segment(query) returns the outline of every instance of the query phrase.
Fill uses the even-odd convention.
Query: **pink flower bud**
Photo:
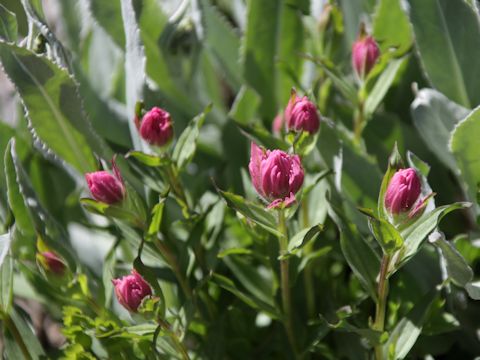
[[[169,113],[166,111],[158,107],[154,107],[144,115],[141,122],[139,129],[140,134],[143,139],[150,144],[161,147],[167,144],[172,140],[173,136],[173,130],[172,121]]]
[[[37,258],[45,269],[53,274],[61,276],[65,273],[66,267],[65,263],[54,252],[48,251],[37,254]]]
[[[360,36],[357,40],[352,47],[352,65],[355,71],[360,78],[362,78],[368,74],[373,67],[377,60],[380,54],[379,48],[376,42],[373,37],[369,36]]]
[[[285,117],[288,130],[297,132],[304,131],[312,134],[317,132],[320,124],[320,119],[315,105],[305,96],[301,98],[295,95],[295,97],[290,99],[285,111]]]
[[[299,190],[303,183],[304,177],[304,172],[298,155],[290,155],[280,150],[266,150],[251,142],[251,156],[249,166],[249,170],[253,184],[256,190],[262,197],[271,202],[269,208],[277,207],[281,205],[288,206],[295,201],[295,193]]]
[[[109,204],[114,204],[121,201],[125,196],[126,191],[122,179],[118,170],[114,164],[114,170],[115,176],[106,171],[98,171],[85,174],[86,180],[91,193],[94,199]]]
[[[411,210],[419,197],[421,192],[421,182],[415,170],[411,168],[398,170],[393,176],[387,188],[385,199],[385,208],[390,212],[395,215]]]
[[[139,273],[132,269],[131,274],[118,279],[113,279],[112,282],[114,286],[116,296],[119,302],[128,310],[132,312],[136,312],[143,299],[148,296],[152,295],[152,291],[150,286],[143,278]]]

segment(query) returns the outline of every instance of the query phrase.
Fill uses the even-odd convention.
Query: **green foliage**
[[[480,172],[478,142],[480,135],[478,64],[480,17],[475,0],[393,0],[323,1],[296,0],[96,1],[59,1],[53,12],[47,0],[4,1],[0,6],[0,61],[2,71],[13,85],[16,97],[0,88],[0,93],[0,144],[0,318],[4,357],[11,359],[317,359],[472,358],[480,353],[476,322],[480,309],[478,222]],[[259,187],[292,185],[285,163],[270,162],[270,151],[250,166],[261,171],[258,179],[249,177],[250,141],[268,149],[299,155],[304,175],[303,187],[295,194],[286,194],[293,203],[271,208],[273,193],[258,195]],[[412,167],[421,181],[421,194],[407,210],[392,214],[385,204],[385,195],[396,170]],[[287,102],[295,92],[313,103],[322,118],[319,133],[295,132],[284,125],[272,127],[275,116],[284,121]],[[168,145],[158,149],[140,138],[141,114],[155,105],[170,112],[176,136]],[[351,69],[352,44],[364,29],[376,39],[381,55],[363,80]],[[121,178],[122,199],[108,204],[91,195],[83,174],[105,169]],[[41,303],[41,315],[58,324],[61,347],[43,335],[30,304]],[[53,253],[64,266],[58,273],[45,264],[44,252]],[[107,182],[96,184],[104,191],[118,191]],[[119,166],[108,170],[113,158]],[[144,289],[138,275],[149,285]]]

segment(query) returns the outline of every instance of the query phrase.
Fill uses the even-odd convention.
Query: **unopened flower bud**
[[[385,207],[391,214],[396,215],[403,213],[409,212],[417,201],[421,192],[421,183],[416,171],[412,168],[405,169],[401,169],[396,172],[391,179],[386,191],[385,200]]]
[[[132,270],[131,274],[118,279],[113,279],[112,282],[113,283],[116,296],[121,305],[122,305],[128,310],[132,312],[136,312],[143,299],[148,296],[152,296],[152,291],[150,286],[136,270]]]
[[[360,78],[364,78],[371,70],[375,64],[380,55],[380,51],[378,46],[376,42],[372,36],[360,36],[354,43],[352,47],[352,65],[355,71]]]
[[[125,186],[118,170],[114,169],[115,176],[106,171],[98,171],[85,174],[86,180],[91,193],[94,199],[109,204],[114,204],[120,202],[125,196],[126,191]]]
[[[292,204],[295,200],[295,193],[299,190],[303,183],[304,177],[304,172],[298,155],[290,155],[280,150],[266,150],[251,142],[251,156],[249,166],[249,170],[253,184],[257,192],[265,199],[271,202],[269,208],[277,207],[282,205],[286,207]]]
[[[52,251],[45,251],[37,254],[37,258],[40,263],[43,267],[45,269],[49,272],[54,274],[60,276],[64,274],[66,269],[66,265],[62,259]]]
[[[318,114],[316,106],[305,96],[301,98],[295,95],[290,99],[285,111],[285,116],[287,128],[290,131],[300,132],[301,131],[305,131],[311,134],[315,133],[318,131],[320,123],[320,118]]]
[[[168,112],[158,107],[154,107],[144,115],[139,126],[139,131],[142,138],[143,139],[150,144],[160,147],[167,145],[172,140],[174,132],[170,115]]]

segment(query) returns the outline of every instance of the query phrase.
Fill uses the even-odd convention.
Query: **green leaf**
[[[376,80],[375,84],[373,88],[369,93],[364,106],[365,115],[369,117],[373,114],[384,98],[396,77],[398,72],[401,67],[406,61],[408,57],[403,57],[399,59],[395,59],[391,60],[381,74]]]
[[[465,290],[466,288],[468,294],[472,299],[476,300],[480,300],[480,281],[476,281],[478,282],[473,282],[469,283],[465,286]]]
[[[7,353],[13,350],[20,354],[23,352],[17,352],[20,350],[18,344],[16,344],[17,338],[13,336],[12,331],[16,332],[18,337],[23,343],[24,350],[26,351],[31,359],[41,359],[46,357],[42,347],[33,329],[24,317],[14,308],[9,315],[7,330],[5,333],[6,342],[9,343]],[[15,359],[22,359],[25,357],[21,355],[19,357],[15,357]],[[11,348],[17,348],[15,350]]]
[[[463,0],[410,0],[410,19],[412,23],[417,47],[423,67],[432,85],[441,92],[454,101],[468,108],[480,102],[480,84],[472,74],[477,74],[480,70],[480,65],[476,59],[480,57],[480,24],[477,13]]]
[[[244,258],[237,256],[228,256],[223,258],[223,260],[227,266],[242,285],[253,297],[275,308],[274,293],[274,284],[272,279],[265,276],[251,263],[250,263]]]
[[[135,7],[135,15],[138,20],[138,24],[134,23],[135,18],[129,15],[128,25],[125,21],[126,12],[123,14],[124,18],[124,27],[140,34],[141,40],[137,39],[134,46],[138,48],[143,41],[146,64],[146,69],[142,64],[142,69],[138,69],[137,75],[143,77],[145,70],[147,74],[156,84],[161,92],[162,96],[166,98],[188,117],[192,116],[201,110],[200,106],[188,92],[188,88],[185,84],[183,77],[179,73],[179,63],[170,59],[171,52],[169,40],[170,32],[174,30],[175,24],[171,22],[160,6],[159,2],[155,0],[145,0],[141,2],[141,6]],[[129,51],[128,42],[127,36],[127,51]]]
[[[379,44],[382,53],[385,53],[395,47],[394,55],[401,56],[409,50],[413,41],[413,34],[407,17],[402,7],[401,0],[379,0],[374,17],[373,26],[373,36]]]
[[[466,117],[458,123],[452,133],[450,143],[450,148],[457,162],[458,167],[465,182],[467,193],[470,200],[474,202],[477,198],[478,183],[480,185],[480,164],[478,161],[478,138],[480,135],[480,106],[474,110]]]
[[[125,46],[125,35],[122,24],[122,14],[120,1],[117,0],[113,1],[102,1],[88,0],[91,12],[96,21],[100,24],[111,37],[122,50]]]
[[[256,111],[261,101],[260,96],[251,88],[244,84],[235,98],[234,102],[229,113],[229,117],[233,118],[238,124],[246,125],[251,123],[255,116]]]
[[[15,145],[15,141],[13,138],[7,147],[5,159],[5,163],[9,189],[9,203],[10,201],[10,195],[14,195],[11,199],[16,202],[11,202],[15,207],[16,211],[15,215],[20,214],[23,226],[27,226],[28,231],[25,234],[32,235],[38,234],[47,245],[50,248],[56,249],[67,262],[71,269],[76,269],[76,261],[69,247],[68,235],[65,230],[45,209],[42,205],[18,157]]]
[[[316,238],[317,235],[324,229],[323,225],[319,224],[308,228],[304,229],[299,232],[293,236],[291,238],[288,245],[288,252],[292,252],[294,250],[302,247],[310,241]]]
[[[176,163],[178,168],[181,169],[185,167],[192,160],[196,150],[199,133],[199,131],[205,120],[206,115],[210,112],[211,108],[211,104],[205,108],[203,112],[195,117],[189,124],[182,133],[178,139],[172,154],[172,160]]]
[[[347,221],[339,212],[330,207],[329,211],[329,215],[337,225],[340,231],[340,246],[347,262],[368,294],[375,300],[377,296],[377,289],[376,280],[380,267],[380,261],[378,256],[357,230],[356,226]]]
[[[25,49],[0,41],[0,59],[7,74],[15,85],[21,97],[35,136],[58,156],[81,173],[92,171],[96,169],[96,161],[92,151],[106,158],[111,157],[111,153],[106,146],[94,132],[84,114],[74,81],[65,70],[60,68],[52,62]]]
[[[461,287],[465,287],[473,278],[473,271],[468,265],[466,261],[460,253],[456,249],[453,244],[447,241],[444,236],[440,233],[434,233],[430,236],[429,241],[439,248],[444,259],[445,260],[446,270],[449,277],[455,284]]]
[[[23,196],[20,190],[20,186],[11,153],[12,153],[15,142],[13,139],[8,144],[5,153],[4,163],[7,187],[7,197],[9,206],[13,213],[15,218],[15,222],[18,229],[21,233],[27,236],[35,236],[35,229],[26,205],[25,204]]]
[[[201,0],[200,3],[202,10],[202,18],[204,23],[205,35],[205,44],[207,48],[212,54],[226,74],[226,78],[229,83],[234,89],[238,89],[242,83],[241,74],[241,68],[238,59],[240,44],[240,40],[238,35],[219,11],[212,5],[210,0]]]
[[[382,219],[378,219],[374,217],[369,217],[369,226],[372,233],[381,246],[385,253],[390,254],[401,248],[403,244],[403,240],[400,234],[396,228],[387,221]]]
[[[283,108],[288,103],[290,96],[290,89],[295,85],[296,80],[292,78],[292,74],[296,77],[302,75],[302,67],[303,59],[300,54],[304,51],[304,29],[302,19],[302,14],[299,10],[302,0],[289,0],[282,4],[280,10],[278,34],[276,38],[278,42],[276,53],[277,69],[276,86],[277,98],[279,102],[279,106]]]
[[[224,289],[230,292],[242,301],[251,307],[258,310],[262,310],[266,312],[271,317],[275,319],[281,318],[281,316],[277,309],[265,303],[246,294],[237,288],[234,282],[228,278],[223,276],[219,274],[214,273],[212,276],[212,281]]]
[[[145,153],[140,151],[130,151],[125,155],[125,159],[130,157],[134,158],[144,165],[151,167],[159,167],[164,166],[170,164],[170,160],[167,158]]]
[[[134,7],[133,0],[121,0],[121,10],[125,35],[125,77],[127,113],[134,117],[137,102],[144,100],[144,92],[146,85],[145,66],[145,51],[141,40],[140,31],[137,21],[137,15]],[[138,135],[138,131],[133,121],[129,121],[130,133],[135,150],[141,150],[144,146]]]
[[[104,289],[105,302],[104,303],[106,308],[110,307],[113,292],[113,288],[112,279],[115,272],[115,267],[117,259],[116,258],[116,251],[119,243],[117,240],[110,249],[105,257],[103,267],[102,278]]]
[[[148,226],[146,237],[149,239],[156,238],[158,233],[160,230],[161,223],[162,221],[166,198],[160,198],[158,203],[154,206],[151,212],[151,217],[150,222]]]
[[[450,139],[452,130],[459,121],[467,116],[468,110],[458,105],[450,100],[442,94],[432,89],[423,89],[418,92],[416,97],[411,106],[411,112],[414,124],[419,133],[427,146],[437,157],[441,161],[450,169],[455,172],[458,172],[457,165],[454,157],[448,146]]]
[[[384,358],[399,360],[404,359],[408,354],[420,335],[424,323],[427,318],[430,307],[439,294],[436,290],[424,296],[413,308],[408,314],[399,321],[391,333],[389,339],[383,348]]]
[[[262,206],[256,203],[245,200],[243,197],[227,192],[217,189],[219,193],[225,200],[228,206],[254,222],[260,226],[264,229],[276,236],[284,236],[277,229],[277,222],[275,217]]]
[[[17,22],[16,15],[1,4],[0,5],[0,38],[8,42],[16,42],[17,38],[18,29],[17,28]]]
[[[443,217],[450,212],[459,209],[464,209],[470,207],[471,203],[459,202],[439,207],[430,212],[426,212],[410,226],[400,232],[404,240],[404,246],[403,253],[400,264],[404,264],[409,259],[418,251],[422,243],[429,234],[436,228]]]
[[[276,84],[275,77],[275,59],[281,8],[281,2],[274,0],[265,0],[261,1],[249,0],[247,3],[247,22],[245,34],[242,40],[242,57],[243,69],[245,80],[261,97],[260,112],[262,116],[268,119],[273,119],[277,110],[275,95]]]
[[[13,258],[10,251],[11,243],[11,237],[10,233],[6,233],[8,234],[0,235],[0,314],[8,314],[10,310],[12,302],[13,294]]]

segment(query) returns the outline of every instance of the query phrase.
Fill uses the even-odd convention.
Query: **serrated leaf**
[[[186,128],[179,137],[172,154],[172,160],[176,163],[178,168],[181,169],[185,167],[192,159],[195,153],[200,129],[204,122],[206,115],[211,111],[211,105],[208,105],[203,112],[195,117]]]
[[[17,213],[21,215],[25,226],[31,226],[25,234],[32,235],[37,234],[51,248],[55,248],[66,261],[71,269],[75,269],[76,265],[76,261],[68,247],[69,246],[68,235],[65,230],[45,209],[40,202],[24,169],[17,154],[15,146],[15,141],[13,138],[8,145],[5,157],[6,168],[9,177],[9,183],[11,179],[17,185],[9,184],[14,195],[15,205]]]
[[[275,217],[270,213],[262,206],[252,202],[248,201],[242,197],[231,193],[222,191],[218,189],[217,190],[219,193],[225,200],[228,206],[262,227],[264,229],[276,236],[283,236],[277,229],[277,222]]]
[[[238,60],[240,45],[240,40],[238,35],[216,8],[214,8],[209,0],[201,0],[200,3],[202,11],[202,16],[205,32],[205,43],[209,51],[213,54],[215,58],[226,73],[226,78],[229,83],[234,89],[238,89],[242,81],[241,76],[241,68]]]
[[[12,147],[15,141],[10,141],[6,148],[4,160],[6,180],[7,190],[7,198],[9,206],[14,215],[17,228],[21,233],[27,236],[35,236],[35,229],[23,197],[19,187],[20,185],[17,176],[14,163],[11,155]]]
[[[0,59],[7,74],[15,85],[21,97],[31,125],[37,138],[63,160],[82,174],[96,169],[96,161],[92,151],[106,158],[110,158],[111,154],[107,147],[93,131],[88,121],[84,116],[76,85],[67,72],[45,58],[20,47],[0,41]]]

